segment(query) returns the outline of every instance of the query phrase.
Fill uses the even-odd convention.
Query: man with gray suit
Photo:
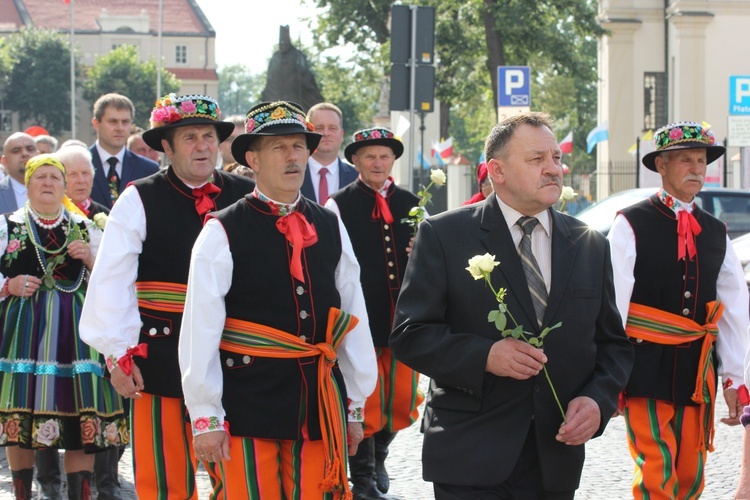
[[[343,161],[338,156],[344,137],[344,133],[341,109],[333,104],[323,102],[311,107],[307,115],[307,121],[313,124],[315,131],[323,136],[317,148],[309,158],[301,190],[302,195],[311,200],[324,205],[329,195],[355,181],[358,177],[358,173],[354,167]]]
[[[6,213],[13,212],[22,206],[26,200],[26,188],[24,178],[25,167],[28,160],[39,154],[33,137],[25,133],[17,132],[9,136],[6,140],[3,147],[3,154],[0,160],[6,172],[6,176],[0,183],[0,213]]]
[[[122,95],[111,93],[100,96],[94,104],[92,124],[97,133],[97,141],[90,147],[95,173],[94,184],[91,195],[92,199],[110,209],[121,193],[130,182],[158,172],[159,167],[156,162],[133,153],[126,148],[126,143],[130,133],[134,111],[134,107],[130,99]]]

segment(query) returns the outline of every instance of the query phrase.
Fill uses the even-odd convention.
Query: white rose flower
[[[445,172],[441,169],[435,169],[431,171],[430,178],[433,183],[438,186],[443,186],[446,182],[446,176]]]
[[[119,435],[117,425],[115,422],[110,422],[106,427],[104,433],[105,438],[109,443],[114,444],[118,444],[118,439]]]
[[[565,202],[572,200],[578,195],[571,186],[564,186],[561,191],[560,200],[563,201],[567,201]]]
[[[494,268],[501,263],[498,261],[494,261],[495,256],[488,253],[483,255],[476,255],[468,260],[469,267],[466,268],[475,280],[483,279],[485,275],[491,273]]]
[[[39,426],[36,433],[35,440],[39,443],[46,446],[51,446],[54,441],[60,437],[59,423],[54,419],[50,419]]]
[[[98,213],[94,215],[93,219],[94,225],[100,229],[104,230],[105,227],[108,220],[108,216],[106,214],[102,213]]]

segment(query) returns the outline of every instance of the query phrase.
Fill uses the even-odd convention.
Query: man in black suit
[[[94,183],[91,195],[92,199],[110,209],[120,194],[130,182],[150,175],[158,171],[159,167],[156,162],[133,153],[126,148],[126,143],[129,136],[135,108],[129,98],[111,92],[100,97],[94,104],[92,124],[97,134],[97,140],[90,148],[95,169]]]
[[[424,416],[423,479],[434,482],[435,498],[572,499],[579,484],[584,458],[584,442],[601,434],[616,408],[618,396],[631,372],[633,354],[616,307],[609,247],[605,238],[582,223],[550,208],[560,197],[562,185],[561,153],[546,114],[528,113],[511,116],[493,128],[484,147],[495,195],[482,202],[428,218],[419,228],[396,309],[390,346],[399,360],[431,378],[430,393]],[[502,264],[490,274],[493,287],[507,289],[504,301],[510,314],[534,337],[547,327],[562,323],[545,338],[543,350],[511,337],[504,338],[487,317],[499,304],[490,289],[465,270],[470,257],[487,253]],[[565,423],[543,370],[545,365],[565,413]],[[522,263],[517,243],[522,244],[526,264]],[[538,281],[532,300],[533,271]]]
[[[344,137],[343,123],[341,110],[332,103],[320,103],[311,107],[307,115],[307,121],[313,124],[315,130],[323,136],[317,148],[309,158],[301,190],[302,195],[309,199],[324,205],[329,195],[355,181],[358,177],[358,173],[354,167],[341,160],[338,156]],[[320,196],[322,191],[324,196]]]

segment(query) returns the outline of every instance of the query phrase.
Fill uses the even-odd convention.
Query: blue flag
[[[430,164],[425,159],[422,154],[421,148],[419,148],[417,154],[417,164],[421,166],[424,169],[430,169]]]
[[[608,139],[608,123],[609,122],[605,121],[590,131],[587,137],[587,153],[591,153],[595,145],[600,142],[607,141]]]

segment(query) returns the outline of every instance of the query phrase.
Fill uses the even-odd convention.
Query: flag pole
[[[162,26],[163,4],[163,0],[159,0],[158,9],[158,54],[157,77],[157,81],[156,100],[160,99],[162,95],[161,89],[162,85],[161,77],[162,75]]]
[[[75,56],[74,52],[75,44],[74,46],[75,39],[74,8],[75,0],[70,0],[70,77],[71,89],[70,93],[71,111],[71,138],[76,139],[76,98],[75,75]]]

